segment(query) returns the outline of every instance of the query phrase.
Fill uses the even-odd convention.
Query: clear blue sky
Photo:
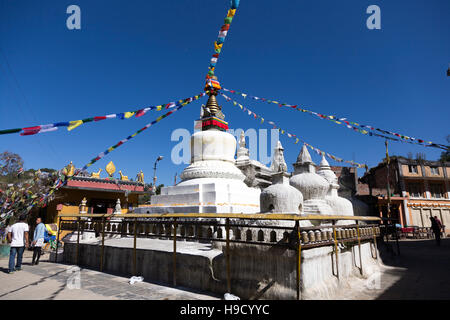
[[[293,1],[242,0],[223,48],[216,71],[223,86],[256,95],[292,104],[305,105],[318,112],[345,116],[358,122],[445,144],[445,136],[449,134],[450,106],[450,78],[445,75],[450,59],[450,0]],[[72,120],[137,109],[142,106],[165,103],[201,92],[216,37],[229,5],[227,0],[114,1],[84,0],[0,0],[0,105],[0,128],[5,129]],[[56,132],[24,137],[17,134],[0,136],[0,151],[7,150],[18,153],[24,158],[26,169],[42,167],[60,168],[72,160],[77,167],[81,167],[100,152],[137,130],[161,114],[149,111],[145,117],[127,120],[112,120],[86,124],[70,132],[62,128]],[[249,107],[267,119],[271,119],[316,147],[341,157],[374,166],[384,157],[384,140],[366,136],[324,120],[317,119],[299,112],[249,100]],[[198,119],[200,103],[196,102],[152,127],[95,164],[92,169],[103,168],[111,160],[126,174],[133,178],[141,168],[146,175],[146,181],[150,182],[154,160],[160,154],[167,157],[159,164],[158,183],[172,184],[174,172],[180,173],[185,165],[176,166],[170,162],[170,151],[176,143],[170,141],[171,132],[178,127],[192,129],[193,120]],[[231,105],[223,101],[224,112],[232,128],[260,128],[259,123]],[[428,160],[438,159],[440,150],[392,142],[389,150],[393,154],[425,152]],[[81,30],[71,31],[66,28],[66,9],[71,3],[81,7]],[[381,30],[368,30],[366,26],[366,9],[371,3],[381,7]],[[293,163],[301,147],[282,135],[287,163]]]

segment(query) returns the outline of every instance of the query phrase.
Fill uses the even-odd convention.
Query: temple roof
[[[71,178],[63,188],[71,189],[71,188],[91,190],[106,191],[123,192],[127,191],[133,193],[144,193],[144,184],[134,181],[125,181],[113,179],[101,179],[86,177],[82,177],[76,176]]]

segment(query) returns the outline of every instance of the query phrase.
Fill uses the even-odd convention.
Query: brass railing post
[[[300,230],[299,221],[296,221],[295,223],[295,227],[297,234],[298,247],[297,256],[297,300],[300,300],[301,284],[301,237]]]
[[[77,222],[77,238],[76,255],[76,264],[79,265],[79,249],[80,233],[80,217],[78,217]]]
[[[230,268],[230,260],[229,245],[230,241],[229,228],[230,230],[229,222],[229,218],[226,218],[226,250],[225,254],[226,258],[226,269],[227,285],[227,289],[228,293],[231,293],[231,287]]]
[[[56,264],[58,261],[57,259],[58,255],[58,247],[60,236],[61,222],[62,218],[60,216],[59,218],[58,225],[57,238],[56,245],[55,262]]]
[[[399,243],[398,239],[399,241],[399,234],[396,226],[394,223],[394,228],[396,236],[396,242],[397,250],[397,254],[400,255],[400,250]]]
[[[137,238],[137,218],[134,218],[134,229],[133,227],[134,237],[133,254],[133,276],[137,275],[136,274],[136,256]]]
[[[177,281],[177,269],[176,267],[177,261],[176,257],[177,253],[177,246],[176,248],[177,242],[177,218],[174,218],[173,221],[173,264],[173,285],[175,288],[177,284],[176,279]]]
[[[357,219],[356,223],[357,227],[358,246],[359,253],[360,267],[360,274],[363,275],[362,257],[361,254],[361,240],[360,235],[359,222]]]
[[[336,233],[336,224],[335,226],[336,221],[334,220],[332,220],[333,229],[334,239],[335,251],[336,269],[336,275],[339,281],[339,267],[338,250],[338,243]]]
[[[376,234],[375,228],[376,227],[372,226],[372,230],[374,243],[375,251],[375,258],[378,259],[377,245]]]
[[[105,231],[105,219],[103,216],[102,221],[102,243],[101,247],[100,262],[100,271],[103,271],[103,265],[104,253],[104,249]]]

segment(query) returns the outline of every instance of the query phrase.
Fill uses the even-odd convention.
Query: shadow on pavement
[[[395,241],[389,241],[393,248],[386,247],[384,243],[380,242],[379,247],[380,255],[385,266],[406,268],[404,270],[394,269],[386,271],[384,276],[400,276],[400,279],[378,296],[378,299],[386,300],[399,299],[450,299],[450,238],[441,239],[441,245],[437,246],[434,239],[426,240],[403,240],[399,241],[401,255],[392,255],[392,248],[397,253]]]

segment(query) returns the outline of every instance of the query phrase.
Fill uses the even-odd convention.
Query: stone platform
[[[269,246],[235,243],[231,243],[230,251],[231,293],[245,299],[296,299],[297,259],[296,251],[276,244]],[[363,271],[360,275],[358,245],[349,246],[341,249],[339,255],[339,281],[336,276],[335,254],[333,252],[333,246],[325,246],[302,250],[301,279],[301,299],[331,299],[338,298],[337,294],[352,279],[366,279],[379,270],[380,260],[374,259],[375,255],[380,256],[369,241],[361,244]],[[177,285],[184,287],[222,295],[227,292],[225,255],[222,249],[209,243],[179,240],[177,244]],[[173,275],[173,240],[138,238],[137,243],[136,257],[137,263],[137,275],[145,277],[145,281],[172,285]],[[104,272],[127,276],[133,275],[133,238],[105,239]],[[100,262],[101,242],[97,240],[81,240],[80,245],[80,266],[98,270]],[[76,263],[76,243],[65,242],[64,263]]]

